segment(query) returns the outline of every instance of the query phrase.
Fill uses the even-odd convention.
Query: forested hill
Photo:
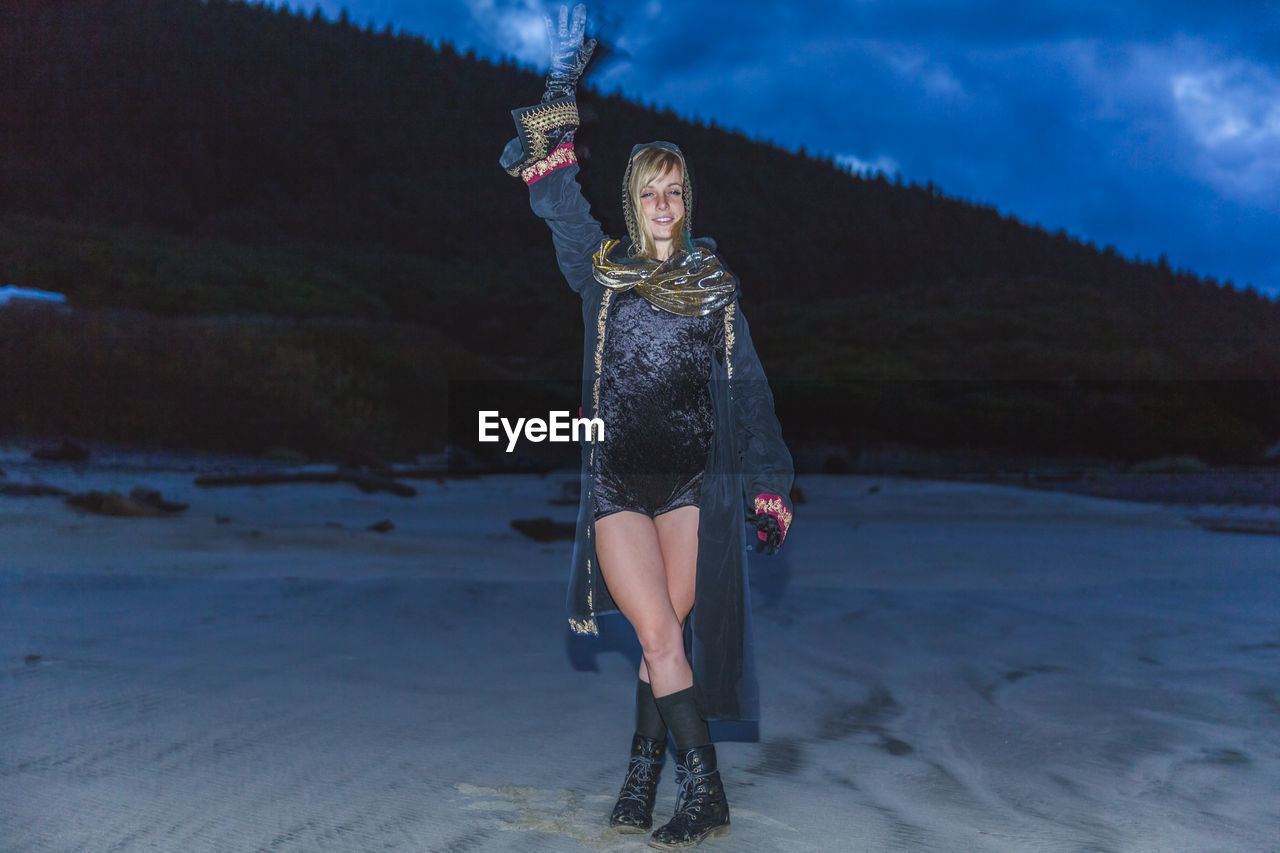
[[[513,131],[509,110],[538,100],[542,80],[527,69],[492,63],[423,40],[303,13],[219,0],[4,0],[0,19],[0,282],[66,291],[73,304],[139,308],[157,314],[266,314],[418,324],[518,375],[531,357],[552,375],[574,376],[579,355],[570,294],[558,279],[545,227],[530,214],[523,187],[496,167],[497,155]],[[714,237],[743,282],[744,299],[772,376],[835,383],[912,379],[1148,380],[1280,378],[1280,304],[1160,264],[1136,262],[923,187],[848,174],[832,164],[590,90],[582,95],[581,182],[608,231],[623,230],[618,191],[627,154],[635,141],[670,138],[686,150],[697,182],[697,233]],[[1276,426],[1274,407],[1250,402],[1250,441]]]

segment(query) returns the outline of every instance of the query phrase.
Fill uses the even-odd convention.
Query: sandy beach
[[[617,851],[645,849],[642,836],[613,836],[604,826],[626,763],[636,646],[624,623],[612,619],[597,643],[571,638],[562,615],[570,543],[534,543],[509,526],[517,518],[572,519],[574,507],[549,503],[572,473],[413,481],[417,497],[362,492],[346,483],[198,489],[193,477],[235,462],[178,456],[96,458],[84,466],[34,463],[12,447],[0,453],[8,482],[37,480],[77,492],[150,486],[191,507],[173,518],[118,518],[78,513],[54,497],[0,497],[0,849],[9,853],[84,851]],[[1280,536],[1208,532],[1187,519],[1206,512],[1277,521],[1276,506],[1202,507],[1136,503],[988,484],[848,476],[801,478],[806,500],[780,556],[752,558],[752,598],[763,716],[759,726],[718,727],[720,758],[732,811],[732,836],[702,846],[707,851],[1280,851]],[[659,795],[658,817],[669,815],[675,786],[668,766]],[[365,528],[385,519],[395,528],[382,534]]]

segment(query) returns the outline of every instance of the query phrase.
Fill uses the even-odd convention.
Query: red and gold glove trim
[[[759,494],[755,499],[754,507],[757,514],[764,513],[772,515],[777,519],[782,532],[782,541],[785,541],[786,535],[792,520],[792,513],[787,507],[786,503],[780,496],[771,494]],[[763,540],[767,537],[761,530],[757,536]]]
[[[521,177],[528,186],[556,170],[577,163],[576,155],[572,143],[566,143],[553,150],[547,157],[532,164],[521,170]]]

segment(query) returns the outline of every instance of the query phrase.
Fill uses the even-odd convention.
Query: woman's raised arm
[[[559,266],[571,287],[584,297],[593,282],[591,256],[603,237],[602,229],[594,218],[576,180],[578,168],[572,140],[579,121],[574,92],[596,46],[595,40],[585,38],[586,7],[577,5],[570,20],[567,6],[560,9],[558,25],[546,18],[551,58],[546,90],[540,104],[511,111],[519,134],[504,149],[500,163],[511,175],[521,177],[529,187],[531,207],[551,228]]]
[[[546,168],[529,182],[529,199],[532,210],[546,221],[551,230],[559,267],[572,288],[583,297],[595,282],[591,257],[604,236],[601,226],[593,217],[576,178],[578,166],[571,142],[554,149],[547,159],[533,165],[535,169]]]

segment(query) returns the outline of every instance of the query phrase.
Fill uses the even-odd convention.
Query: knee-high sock
[[[668,728],[655,701],[650,683],[638,679],[636,693],[636,732],[650,739],[665,742],[668,734]]]
[[[691,687],[665,696],[656,697],[655,701],[666,724],[674,737],[677,749],[684,750],[710,744],[711,740],[707,723],[699,714],[696,705],[694,688]]]

